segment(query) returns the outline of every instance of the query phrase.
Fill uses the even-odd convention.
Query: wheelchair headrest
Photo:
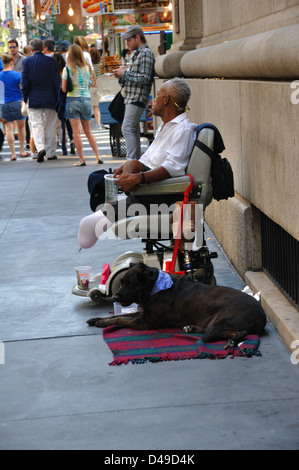
[[[218,129],[215,125],[208,123],[203,123],[196,128],[196,140],[201,130],[205,128],[209,128],[213,130],[214,132],[214,152],[218,154],[222,153],[225,149],[224,143],[221,135]]]

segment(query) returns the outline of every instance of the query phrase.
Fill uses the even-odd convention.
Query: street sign
[[[20,30],[16,28],[11,28],[9,31],[10,37],[15,39],[16,38],[20,35]]]

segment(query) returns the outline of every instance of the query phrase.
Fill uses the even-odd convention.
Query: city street
[[[0,245],[1,275],[0,344],[5,353],[0,362],[0,450],[65,449],[102,450],[109,458],[111,451],[158,450],[179,451],[214,450],[286,450],[299,448],[299,367],[291,362],[291,356],[272,325],[268,322],[259,347],[261,357],[216,360],[202,359],[110,366],[112,355],[102,336],[102,330],[87,326],[86,320],[95,316],[106,316],[114,308],[110,298],[99,304],[72,294],[72,287],[76,284],[75,266],[91,265],[93,276],[101,271],[105,263],[111,264],[117,256],[129,250],[143,251],[141,240],[102,240],[91,249],[79,251],[77,236],[80,220],[90,213],[87,179],[91,172],[101,168],[115,168],[125,160],[111,157],[109,130],[94,131],[104,164],[98,165],[83,135],[86,167],[74,167],[77,156],[58,156],[57,160],[38,163],[30,158],[9,162],[10,156],[6,141],[1,153],[0,170],[1,204],[0,209]],[[207,236],[210,249],[218,252],[219,257],[213,261],[217,283],[243,290],[244,284],[229,262],[214,236],[207,227]]]

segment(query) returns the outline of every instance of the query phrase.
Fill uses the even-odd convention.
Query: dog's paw
[[[98,326],[97,323],[99,320],[99,318],[92,318],[86,321],[86,323],[90,326]]]
[[[194,326],[192,325],[187,325],[183,327],[183,331],[186,333],[190,333],[194,331]]]

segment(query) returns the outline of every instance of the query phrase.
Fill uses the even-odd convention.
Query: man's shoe
[[[46,154],[46,151],[44,150],[42,150],[38,152],[37,161],[37,162],[41,163],[39,162],[44,162],[44,158]]]
[[[57,159],[57,156],[55,155],[51,157],[46,158],[48,159],[46,160],[53,160]]]

